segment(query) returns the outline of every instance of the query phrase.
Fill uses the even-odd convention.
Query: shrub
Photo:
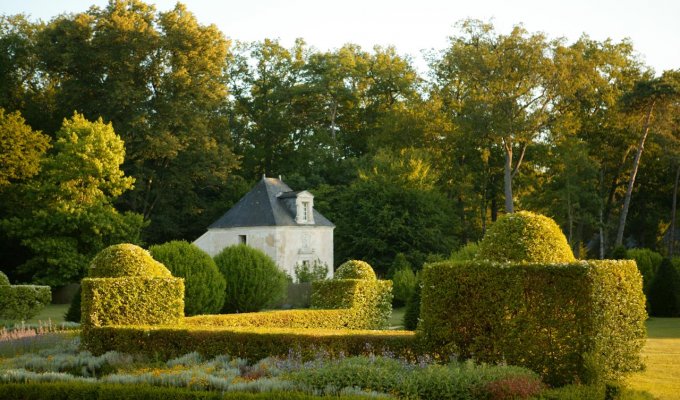
[[[65,321],[76,322],[78,323],[81,322],[81,306],[82,288],[78,286],[78,290],[76,292],[64,317]]]
[[[552,263],[571,262],[575,259],[565,237],[560,228],[551,218],[525,211],[503,215],[490,227],[480,244],[478,258],[484,260],[504,262]]]
[[[349,260],[342,264],[338,268],[335,272],[334,279],[349,279],[372,280],[376,280],[377,278],[373,269],[369,264],[363,261],[357,260]]]
[[[417,284],[417,279],[416,275],[411,268],[407,266],[395,272],[393,278],[392,277],[393,284],[394,304],[398,306],[405,305],[413,293]]]
[[[466,261],[475,259],[477,257],[480,248],[479,243],[475,242],[469,242],[457,250],[452,252],[448,260],[455,261]]]
[[[81,281],[82,310],[81,321],[85,327],[112,325],[149,324],[175,323],[183,316],[184,304],[184,286],[183,279],[173,277],[163,265],[152,258],[147,251],[133,245],[124,244],[111,246],[101,251],[93,260],[88,271],[88,277]],[[86,328],[83,333],[87,335]]]
[[[151,246],[149,250],[153,258],[164,264],[171,272],[173,276],[184,278],[185,291],[184,302],[186,315],[211,314],[218,313],[222,308],[224,303],[226,284],[225,280],[211,257],[198,247],[185,241],[173,241],[161,245]]]
[[[138,276],[149,277],[172,277],[170,271],[157,261],[153,259],[149,252],[136,245],[130,244],[119,244],[107,247],[95,256],[89,267],[87,276],[90,278],[109,278]]]
[[[650,315],[658,317],[675,317],[680,316],[680,276],[669,258],[664,258],[649,288]]]
[[[273,260],[263,252],[246,245],[238,245],[225,248],[214,259],[217,266],[226,281],[226,291],[225,301],[222,311],[228,313],[258,311],[267,306],[280,300],[285,293],[288,282],[287,275],[277,267]]]
[[[643,279],[643,286],[645,293],[648,293],[649,286],[664,257],[658,253],[646,248],[632,248],[634,249],[627,249],[625,258],[635,260]]]
[[[26,285],[0,285],[0,319],[15,320],[25,320],[31,318],[39,313],[45,306],[51,302],[51,290],[49,286]]]
[[[144,355],[156,358],[168,359],[181,356],[194,351],[205,357],[212,357],[222,354],[255,360],[271,356],[287,356],[291,354],[297,354],[305,360],[310,360],[322,354],[332,357],[378,354],[390,352],[396,356],[413,359],[420,353],[414,332],[402,331],[376,331],[255,327],[212,328],[208,327],[174,326],[108,326],[92,328],[83,340],[85,347],[94,354],[101,354],[110,351]]]
[[[432,346],[433,351],[493,363],[503,361],[513,365],[525,366],[541,374],[548,384],[564,384],[572,382],[587,382],[594,374],[590,369],[595,365],[602,370],[597,376],[607,380],[619,378],[623,373],[641,368],[640,354],[646,334],[644,322],[646,318],[641,278],[634,261],[594,260],[562,264],[499,264],[485,261],[447,262],[427,265],[422,272],[422,296],[420,329],[424,340]]]
[[[318,260],[314,260],[311,264],[309,263],[304,263],[296,265],[294,269],[295,277],[297,283],[310,283],[315,281],[324,280],[328,278],[329,269],[327,264],[323,263]]]
[[[505,366],[476,365],[472,363],[453,363],[446,365],[423,363],[423,365],[407,363],[387,357],[352,357],[318,365],[314,365],[289,375],[290,380],[319,391],[323,391],[329,388],[357,387],[363,391],[374,391],[391,394],[398,398],[415,399],[469,399],[490,398],[484,388],[494,382],[502,381],[521,380],[540,388],[540,380],[535,373],[519,367]],[[518,398],[527,389],[511,387],[508,390],[510,398]]]
[[[404,329],[409,330],[413,330],[417,329],[417,327],[420,315],[421,299],[421,284],[422,283],[418,282],[412,294],[407,303],[403,321]]]
[[[6,274],[3,273],[5,272],[0,271],[0,286],[9,286],[10,284],[10,282]]]

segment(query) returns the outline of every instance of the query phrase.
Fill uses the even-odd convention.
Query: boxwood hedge
[[[425,341],[436,351],[485,362],[500,362],[527,367],[541,374],[548,384],[564,384],[574,382],[589,383],[604,379],[616,379],[626,372],[637,370],[642,366],[640,354],[645,338],[645,300],[642,291],[642,280],[634,261],[626,260],[604,260],[555,264],[507,264],[484,261],[444,262],[427,265],[422,274],[421,330]]]
[[[47,305],[51,302],[51,288],[48,286],[26,285],[0,285],[0,319],[15,320],[24,320],[29,319],[36,315]]]

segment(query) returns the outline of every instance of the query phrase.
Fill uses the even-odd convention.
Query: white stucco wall
[[[305,260],[312,262],[317,260],[328,265],[331,278],[333,273],[333,228],[321,226],[280,226],[276,227],[245,227],[222,229],[210,229],[193,243],[213,257],[226,247],[239,244],[239,235],[245,235],[247,245],[261,250],[273,259],[279,267],[293,277],[295,265]]]

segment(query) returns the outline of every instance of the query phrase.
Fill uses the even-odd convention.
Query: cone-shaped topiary
[[[0,286],[9,286],[10,284],[10,282],[7,276],[1,270],[0,273]]]
[[[657,272],[650,284],[649,291],[650,315],[657,317],[675,317],[680,316],[680,277],[677,271],[674,267],[670,259],[664,258]]]
[[[220,272],[224,277],[226,281],[225,301],[222,311],[228,313],[258,311],[281,300],[285,293],[288,283],[287,274],[280,270],[272,259],[262,251],[245,245],[236,245],[224,249],[213,258]]]
[[[95,256],[90,265],[88,272],[88,277],[93,278],[108,278],[138,276],[139,277],[172,277],[170,271],[161,263],[153,259],[149,252],[136,245],[130,244],[118,244],[107,247]]]
[[[335,272],[334,279],[353,279],[372,280],[376,280],[377,278],[373,269],[369,264],[363,261],[357,260],[349,260],[342,264]]]
[[[539,214],[524,211],[503,215],[490,227],[480,244],[480,248],[477,259],[501,262],[552,263],[562,263],[575,261],[573,254],[561,229],[552,219]]]
[[[173,276],[185,278],[185,315],[214,314],[219,313],[224,303],[226,284],[213,259],[206,253],[195,245],[184,241],[173,241],[160,245],[150,246],[149,251],[153,258],[161,262],[172,272]]]

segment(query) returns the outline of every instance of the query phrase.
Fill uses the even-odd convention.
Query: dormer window
[[[313,195],[305,190],[300,192],[296,193],[295,202],[295,219],[296,223],[301,224],[314,224],[313,203]]]
[[[304,223],[308,222],[309,218],[310,210],[310,202],[306,201],[303,201],[302,204],[302,221],[300,221]]]

